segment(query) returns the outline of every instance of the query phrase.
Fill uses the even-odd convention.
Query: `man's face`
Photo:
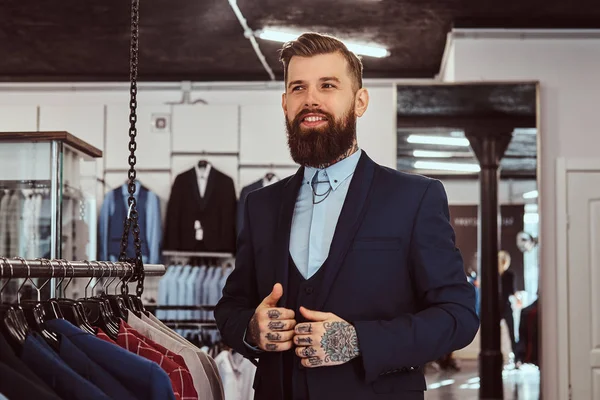
[[[311,57],[294,56],[289,63],[286,90],[282,98],[282,104],[286,119],[289,147],[293,159],[301,165],[317,167],[329,164],[337,160],[353,146],[356,136],[356,118],[362,116],[368,106],[368,94],[365,88],[355,91],[357,84],[349,72],[347,61],[339,52]]]

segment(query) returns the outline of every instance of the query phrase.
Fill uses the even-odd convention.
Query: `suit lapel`
[[[277,230],[276,255],[274,263],[276,283],[281,283],[283,287],[283,295],[279,302],[279,306],[284,306],[287,304],[289,265],[289,249],[292,220],[298,193],[304,177],[304,169],[302,166],[294,176],[293,176],[284,184],[279,213]]]
[[[331,245],[323,278],[316,305],[316,310],[321,310],[327,299],[327,297],[340,269],[346,254],[350,246],[363,218],[375,172],[375,163],[363,152],[351,181],[345,201],[340,214]]]

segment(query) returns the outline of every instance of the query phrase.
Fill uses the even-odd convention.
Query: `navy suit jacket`
[[[465,274],[462,257],[455,245],[455,235],[450,223],[446,193],[440,181],[400,172],[376,164],[364,152],[358,164],[336,227],[321,288],[316,290],[316,310],[333,313],[356,326],[361,356],[341,366],[307,369],[307,378],[311,400],[338,398],[349,399],[402,399],[422,398],[426,386],[422,368],[424,364],[465,346],[472,341],[479,327],[479,321],[475,309],[475,293]],[[293,211],[304,171],[301,167],[296,174],[277,183],[248,194],[244,226],[240,236],[235,269],[228,279],[221,299],[215,310],[215,317],[225,343],[248,358],[259,360],[254,385],[257,399],[282,399],[282,353],[253,353],[243,342],[245,331],[257,305],[270,293],[274,284],[278,282],[284,286],[284,295],[277,306],[286,307],[289,257],[289,241]]]
[[[66,336],[72,344],[82,351],[95,363],[109,373],[139,400],[175,400],[171,382],[167,374],[161,369],[159,365],[136,354],[130,352],[116,345],[112,344],[79,329],[65,320],[59,319],[46,321],[47,329]]]

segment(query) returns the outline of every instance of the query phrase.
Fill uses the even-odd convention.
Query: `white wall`
[[[181,101],[182,93],[175,84],[140,84],[138,95],[138,136],[137,163],[139,179],[166,201],[169,197],[170,187],[176,175],[193,166],[199,158],[209,159],[214,166],[232,177],[238,190],[264,175],[268,168],[254,168],[259,164],[276,164],[275,172],[281,177],[293,174],[297,167],[288,153],[281,101],[282,85],[270,83],[196,85],[190,94],[191,101],[203,101],[193,105],[173,104]],[[122,184],[127,176],[129,95],[128,86],[120,84],[38,84],[26,85],[0,84],[0,131],[66,130],[104,151],[103,158],[85,169],[82,174],[105,179],[107,186],[98,193],[99,204],[104,192]],[[395,86],[391,83],[364,82],[370,93],[370,104],[366,113],[358,122],[359,145],[379,163],[391,167],[396,166],[396,149]],[[160,115],[169,117],[169,129],[158,132],[152,128],[153,118]],[[208,156],[197,154],[202,151],[214,153]]]
[[[567,389],[559,384],[568,371],[564,365],[559,366],[557,357],[558,339],[558,327],[557,310],[559,300],[556,296],[557,277],[555,216],[556,212],[555,167],[557,157],[598,157],[600,153],[600,131],[598,113],[600,102],[600,35],[596,32],[587,33],[584,39],[580,33],[547,33],[498,31],[492,32],[478,31],[475,36],[456,31],[451,37],[454,52],[453,73],[448,75],[456,81],[539,81],[539,127],[541,141],[539,154],[540,226],[541,255],[540,268],[541,278],[540,293],[542,312],[542,390],[545,400],[563,399]]]

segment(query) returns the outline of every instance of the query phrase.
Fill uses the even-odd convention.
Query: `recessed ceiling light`
[[[440,170],[462,172],[479,172],[481,167],[477,164],[458,163],[446,162],[439,162],[419,161],[414,162],[414,168],[418,169],[431,170]]]
[[[464,138],[450,137],[444,136],[422,135],[409,135],[406,141],[410,143],[427,144],[439,145],[456,146],[461,146],[465,147],[470,145],[468,139]]]
[[[534,191],[527,192],[523,194],[523,198],[526,199],[533,199],[538,197],[538,191],[536,190],[532,190]]]
[[[388,57],[391,53],[385,48],[377,46],[367,45],[342,40],[348,49],[358,55],[368,56],[378,58]],[[300,35],[295,33],[283,32],[271,29],[264,29],[256,32],[256,34],[260,39],[281,42],[286,42],[297,39]]]
[[[450,152],[434,151],[418,150],[414,150],[413,152],[413,156],[415,157],[428,158],[448,158],[452,157],[452,153]]]

